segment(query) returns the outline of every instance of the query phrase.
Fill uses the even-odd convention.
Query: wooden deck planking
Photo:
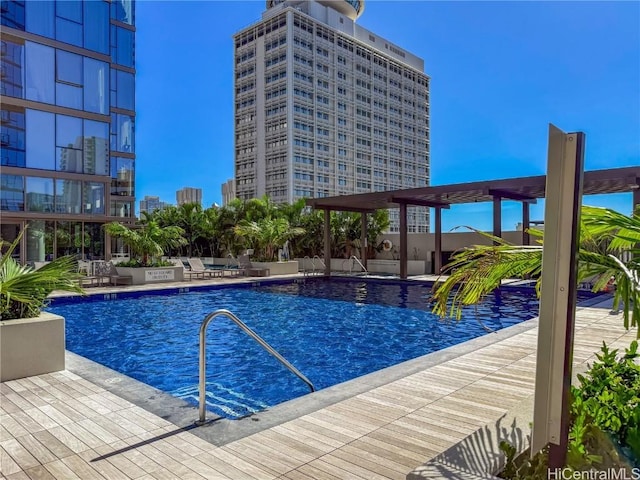
[[[189,480],[230,479],[234,480],[311,479],[404,479],[408,472],[487,423],[494,421],[533,392],[535,372],[536,329],[531,329],[486,347],[423,370],[219,448],[67,371],[0,384],[0,471],[7,480],[76,478],[87,479],[182,479]],[[634,334],[621,332],[621,317],[600,309],[580,309],[575,348],[577,362],[592,361],[604,337],[610,345],[627,346]]]

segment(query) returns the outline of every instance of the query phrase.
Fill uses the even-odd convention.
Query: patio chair
[[[80,275],[78,281],[80,287],[91,286],[100,282],[97,276],[93,275],[91,267],[91,263],[83,260],[78,261],[77,271]]]
[[[200,277],[204,278],[204,272],[199,272],[191,270],[186,268],[183,262],[180,258],[168,258],[167,261],[178,267],[183,267],[184,279],[187,280],[191,280],[195,276],[196,278]]]
[[[191,272],[199,273],[203,275],[209,275],[209,278],[219,276],[217,277],[222,277],[222,270],[218,269],[213,269],[205,267],[200,258],[192,257],[194,258],[188,258],[188,262],[191,268]]]
[[[270,269],[261,267],[254,267],[252,264],[248,255],[240,255],[238,258],[239,269],[242,271],[245,276],[260,276],[258,277],[270,276]]]

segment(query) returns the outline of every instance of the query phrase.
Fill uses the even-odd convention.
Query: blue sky
[[[369,1],[357,23],[424,59],[426,72],[431,78],[431,185],[436,185],[541,174],[545,174],[548,124],[552,123],[566,131],[586,132],[586,170],[640,165],[640,2],[523,2]],[[159,195],[162,200],[175,204],[175,191],[186,186],[202,188],[204,207],[221,202],[221,184],[233,176],[233,33],[259,20],[265,6],[265,1],[141,1],[137,3],[136,66],[137,70],[136,179],[138,201],[145,195]],[[479,228],[491,228],[491,203],[455,207],[443,213],[443,229],[470,224]],[[631,194],[586,197],[584,203],[607,206],[630,214]],[[513,229],[520,218],[520,203],[503,202],[503,229]],[[532,221],[544,218],[543,202],[531,209]]]

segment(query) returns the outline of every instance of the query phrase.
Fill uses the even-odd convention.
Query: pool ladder
[[[290,371],[306,384],[313,393],[316,389],[309,379],[300,372],[263,339],[236,316],[231,312],[225,309],[220,309],[211,313],[204,319],[200,328],[199,368],[199,419],[195,424],[200,425],[205,424],[206,410],[206,332],[207,327],[212,320],[219,316],[225,316],[231,320]]]
[[[348,259],[349,263],[349,274],[353,276],[353,270],[356,262],[359,265],[364,276],[367,276],[369,272],[367,270],[365,267],[358,258],[354,255],[353,255]]]
[[[316,275],[316,265],[315,260],[317,259],[320,265],[317,271],[320,274],[324,273],[325,265],[322,259],[317,255],[312,258],[308,257],[310,256],[305,256],[303,260],[303,276],[312,275]],[[308,265],[308,260],[311,264],[311,270],[307,269],[305,265]]]

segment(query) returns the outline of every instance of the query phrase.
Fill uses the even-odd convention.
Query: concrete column
[[[408,240],[407,211],[407,206],[405,203],[401,203],[400,206],[399,216],[400,216],[400,233],[399,237],[400,241],[400,279],[407,279],[407,266],[408,256],[407,252],[408,250],[407,246]]]
[[[433,273],[437,275],[440,274],[442,267],[442,208],[436,206],[435,211],[435,242],[434,265],[434,271]]]
[[[325,270],[324,275],[329,277],[331,273],[331,248],[330,225],[330,210],[325,208],[324,213],[324,256]]]

